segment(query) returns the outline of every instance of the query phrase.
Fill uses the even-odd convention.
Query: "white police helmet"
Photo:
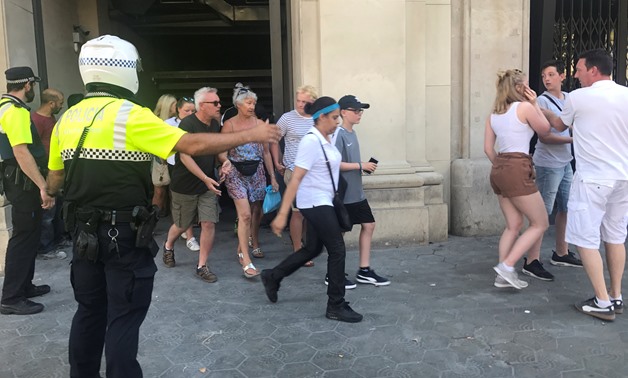
[[[139,88],[139,82],[137,72],[141,70],[141,62],[137,50],[133,44],[118,37],[110,35],[104,35],[86,42],[82,47],[79,56],[79,70],[84,84],[97,83],[112,84],[126,89],[136,94]]]

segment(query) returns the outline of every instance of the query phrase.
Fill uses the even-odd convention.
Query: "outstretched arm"
[[[280,133],[279,128],[266,122],[248,130],[231,133],[203,133],[187,134],[183,135],[175,145],[174,150],[185,153],[192,156],[201,155],[216,155],[240,145],[253,142],[268,143],[268,142],[277,143],[280,138]]]

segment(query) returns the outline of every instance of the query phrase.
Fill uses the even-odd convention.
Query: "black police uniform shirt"
[[[170,190],[180,194],[195,195],[206,193],[208,189],[205,183],[189,171],[181,161],[179,152],[175,157],[175,164],[171,176]],[[208,125],[199,120],[195,113],[184,118],[179,125],[179,129],[192,133],[220,133],[220,125],[218,121],[212,120]],[[215,167],[215,155],[203,155],[191,157],[207,177],[215,179],[214,169]]]
[[[65,170],[65,175],[71,175],[69,184],[65,184],[65,200],[73,202],[79,207],[89,206],[101,209],[122,210],[130,210],[137,206],[149,206],[152,195],[153,187],[150,175],[152,155],[165,159],[173,153],[174,146],[185,132],[167,124],[148,109],[126,100],[107,97],[92,97],[84,100],[66,111],[56,124],[51,136],[49,165],[49,170]],[[80,155],[71,174],[69,170],[73,156],[84,128],[94,120],[87,134]]]

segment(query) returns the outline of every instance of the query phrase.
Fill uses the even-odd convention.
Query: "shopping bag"
[[[279,191],[273,191],[272,185],[268,185],[265,190],[266,190],[266,194],[263,203],[263,213],[266,214],[272,212],[276,210],[280,207],[281,201],[281,195]]]

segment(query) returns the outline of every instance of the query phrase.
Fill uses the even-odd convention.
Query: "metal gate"
[[[530,45],[530,78],[538,78],[538,80],[530,80],[530,84],[536,91],[541,91],[543,87],[540,79],[540,67],[545,60],[554,59],[564,62],[566,67],[566,79],[563,85],[564,90],[570,91],[579,87],[579,83],[573,76],[578,55],[584,51],[596,48],[602,48],[610,52],[614,61],[613,80],[620,84],[627,85],[628,33],[628,5],[626,0],[531,0]]]

